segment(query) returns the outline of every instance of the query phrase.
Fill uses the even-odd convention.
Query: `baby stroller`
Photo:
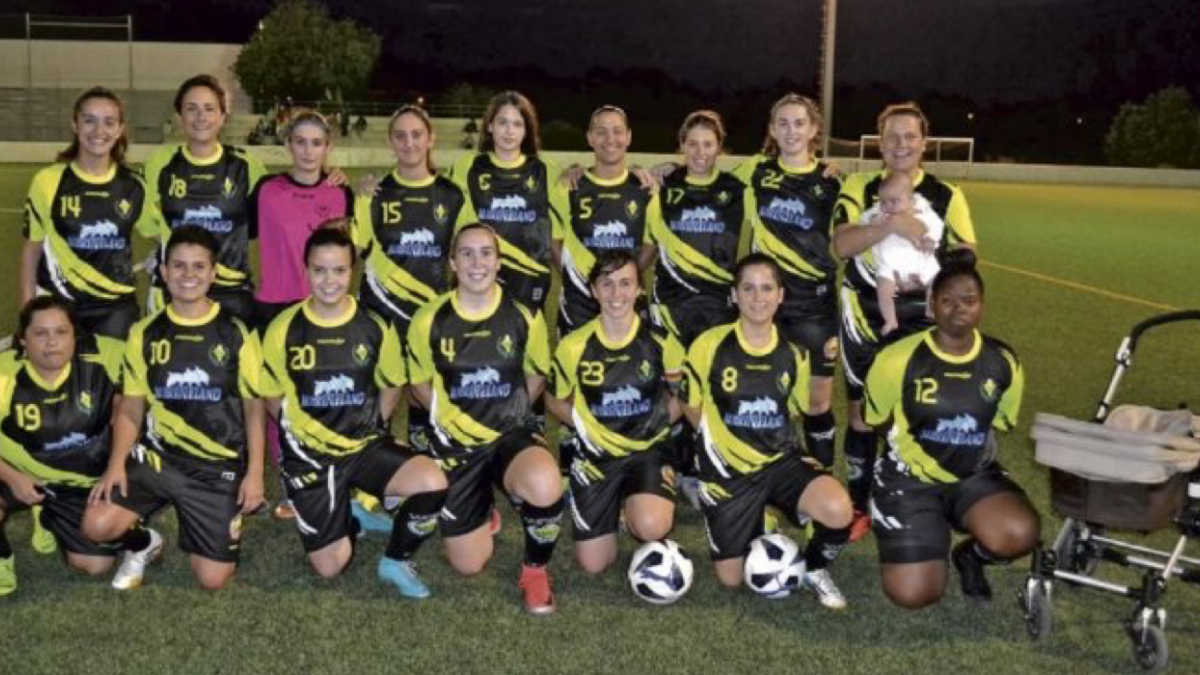
[[[1036,445],[1036,461],[1050,468],[1052,508],[1066,518],[1051,548],[1034,550],[1031,573],[1018,595],[1029,635],[1036,641],[1050,634],[1052,589],[1056,581],[1133,598],[1136,604],[1125,624],[1137,662],[1145,671],[1159,673],[1167,666],[1166,610],[1161,602],[1170,578],[1200,585],[1200,559],[1183,556],[1189,539],[1200,534],[1200,418],[1186,410],[1160,411],[1145,407],[1124,405],[1109,410],[1124,373],[1132,366],[1134,352],[1143,333],[1159,326],[1200,319],[1200,311],[1182,311],[1153,317],[1135,326],[1116,351],[1114,372],[1092,422],[1082,422],[1047,414],[1037,414],[1032,432]],[[1181,534],[1172,549],[1166,552],[1115,539],[1109,529],[1149,533],[1174,524]],[[1100,561],[1142,570],[1140,586],[1127,586],[1097,577]]]

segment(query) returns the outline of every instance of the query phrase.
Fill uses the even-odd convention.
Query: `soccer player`
[[[211,233],[197,226],[182,226],[171,232],[159,272],[171,297],[168,306],[135,324],[126,346],[123,371],[123,395],[114,418],[112,450],[105,473],[92,490],[84,520],[85,535],[102,543],[121,539],[144,518],[171,504],[179,520],[179,547],[190,554],[191,569],[201,588],[223,589],[233,577],[240,551],[243,515],[254,512],[263,502],[264,407],[259,395],[259,380],[263,365],[257,334],[207,295],[217,275],[219,243]],[[147,564],[162,554],[162,535],[147,529],[145,547],[126,553],[112,584],[117,589],[139,587]]]
[[[337,229],[319,229],[311,235],[304,249],[311,296],[281,313],[268,328],[264,344],[268,376],[265,390],[272,411],[282,424],[284,481],[293,506],[301,541],[315,572],[327,579],[338,575],[351,563],[358,524],[351,511],[350,489],[360,489],[380,499],[395,498],[403,500],[395,514],[387,549],[376,570],[380,579],[395,586],[404,597],[426,598],[431,594],[410,561],[422,542],[436,531],[438,515],[446,498],[446,477],[431,458],[415,456],[388,434],[388,423],[406,379],[403,352],[395,328],[348,295],[354,271],[354,244],[346,233]]]
[[[877,448],[876,434],[863,419],[863,384],[875,355],[880,348],[883,320],[876,302],[875,280],[877,268],[870,249],[888,235],[897,234],[910,240],[916,247],[927,250],[963,247],[974,248],[974,227],[966,201],[959,188],[923,171],[921,164],[929,125],[918,104],[908,102],[887,106],[877,118],[885,170],[854,174],[845,178],[834,215],[835,228],[832,250],[837,257],[846,261],[841,292],[841,337],[843,369],[847,387],[847,429],[843,452],[848,466],[848,486],[856,511],[851,541],[864,537],[870,528],[869,501]],[[911,215],[888,216],[869,227],[861,226],[862,213],[878,201],[879,186],[884,176],[895,171],[911,175],[915,192],[927,200],[945,226],[941,238],[936,242],[925,237],[925,224]],[[896,303],[899,326],[894,338],[929,326],[925,294],[919,287],[911,291],[902,283]]]
[[[686,392],[685,414],[702,435],[703,445],[700,455],[701,500],[717,575],[722,584],[731,588],[741,585],[745,555],[752,540],[763,533],[763,510],[768,504],[780,509],[795,525],[810,517],[814,526],[804,554],[806,569],[803,582],[826,608],[841,609],[847,603],[827,570],[846,542],[852,515],[850,500],[841,484],[811,456],[804,456],[793,421],[809,407],[809,356],[805,350],[784,338],[774,318],[785,297],[783,274],[766,254],[756,253],[744,257],[736,267],[733,296],[740,315],[736,322],[705,331],[690,347],[685,364]]]
[[[250,194],[266,172],[261,162],[242,148],[223,145],[218,138],[229,111],[226,91],[214,76],[202,74],[188,79],[178,89],[173,103],[186,138],[184,144],[164,146],[148,159],[144,169],[151,202],[160,218],[159,235],[164,245],[173,230],[184,225],[198,225],[213,234],[219,243],[215,281],[211,293],[224,309],[248,324],[254,320],[253,282],[250,267],[249,240],[255,238],[250,211]],[[161,280],[156,280],[147,305],[152,310],[162,306]]]
[[[436,174],[432,159],[434,140],[432,122],[424,109],[414,105],[404,105],[394,113],[389,124],[389,143],[397,159],[396,169],[377,184],[373,190],[358,196],[355,203],[354,242],[364,253],[367,263],[358,299],[368,308],[395,324],[400,334],[404,334],[418,309],[448,289],[446,266],[452,237],[458,226],[476,220],[464,190],[450,180]],[[408,441],[418,451],[429,452],[429,412],[411,404],[408,408]]]
[[[258,232],[261,282],[257,290],[255,326],[262,336],[271,321],[287,307],[310,294],[304,259],[304,247],[310,234],[320,226],[346,218],[352,212],[354,197],[348,186],[329,184],[325,168],[332,146],[330,125],[323,116],[311,110],[296,110],[292,115],[284,134],[285,145],[293,161],[289,171],[268,177],[261,181],[252,193],[250,210],[253,226]],[[267,443],[272,461],[278,469],[280,461],[280,450],[277,424],[267,424]],[[287,519],[295,515],[286,500],[276,506],[273,512],[276,518]]]
[[[553,393],[547,394],[547,408],[578,435],[580,451],[570,465],[570,472],[576,560],[584,571],[598,575],[617,560],[617,526],[623,509],[630,534],[642,542],[662,540],[671,530],[674,512],[675,481],[667,450],[671,424],[680,417],[679,404],[669,389],[680,381],[684,349],[674,337],[638,317],[634,306],[641,290],[639,270],[632,252],[618,249],[600,253],[590,273],[590,287],[601,308],[600,315],[563,339],[556,351],[553,368]]]
[[[515,91],[504,91],[492,98],[484,115],[484,133],[479,136],[478,153],[464,155],[453,167],[450,177],[462,189],[479,220],[492,227],[500,237],[502,265],[499,280],[509,297],[521,302],[531,309],[543,309],[550,288],[551,234],[567,215],[566,192],[556,180],[559,170],[540,155],[539,123],[536,111],[527,97]]]
[[[548,338],[543,315],[507,297],[496,281],[500,265],[500,239],[488,226],[476,223],[461,227],[452,244],[451,267],[457,281],[456,288],[421,308],[408,329],[410,381],[416,397],[431,410],[435,434],[431,436],[433,451],[450,479],[450,491],[440,518],[445,550],[451,566],[464,576],[480,573],[494,551],[488,520],[494,504],[493,487],[500,487],[513,501],[519,501],[525,539],[525,553],[520,580],[525,610],[538,615],[555,611],[555,601],[547,568],[557,542],[563,510],[562,487],[556,464],[539,433],[530,402],[541,394],[549,364]]]
[[[653,260],[655,252],[649,233],[662,218],[657,192],[644,188],[640,179],[627,169],[627,151],[633,137],[625,111],[615,106],[605,104],[592,113],[587,134],[588,145],[593,149],[594,163],[579,179],[577,185],[569,191],[569,217],[553,234],[555,259],[562,273],[562,292],[560,298],[558,330],[561,336],[580,327],[599,313],[599,306],[592,296],[587,281],[597,253],[610,249],[624,249],[634,253],[642,270]]]
[[[49,293],[68,301],[74,308],[82,330],[124,341],[138,314],[132,257],[132,231],[150,238],[158,234],[148,206],[146,186],[139,175],[122,163],[128,142],[123,105],[115,93],[100,86],[85,91],[75,102],[72,119],[73,141],[58,155],[56,163],[39,171],[33,179],[26,202],[23,234],[26,240],[21,257],[17,300],[22,307],[39,293]]]
[[[953,250],[943,258],[943,267],[931,286],[935,327],[906,337],[884,348],[876,357],[865,382],[866,422],[887,432],[888,452],[880,461],[872,497],[873,526],[879,547],[881,581],[886,595],[899,606],[917,609],[939,601],[946,585],[948,555],[959,573],[963,595],[983,601],[992,597],[984,566],[1019,558],[1032,550],[1039,538],[1039,517],[1023,491],[999,465],[993,430],[1008,431],[1015,427],[1024,384],[1021,365],[1011,347],[978,331],[984,308],[984,287],[971,250]],[[950,550],[951,529],[967,532],[970,536]]]
[[[82,535],[81,524],[89,490],[106,467],[111,438],[110,422],[120,374],[121,344],[76,332],[73,310],[67,300],[54,296],[40,296],[25,303],[19,315],[14,350],[0,354],[0,596],[12,593],[17,586],[12,549],[2,529],[7,514],[37,505],[42,507],[40,519],[64,551],[67,565],[94,576],[111,570],[117,549],[100,547]]]

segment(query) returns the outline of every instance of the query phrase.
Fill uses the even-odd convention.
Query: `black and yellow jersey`
[[[131,330],[125,353],[123,376],[123,395],[147,398],[147,414],[142,444],[167,457],[215,464],[223,469],[238,470],[246,460],[246,428],[242,399],[260,398],[260,379],[263,368],[261,348],[256,334],[214,302],[206,315],[196,319],[179,318],[169,306],[138,322]]]
[[[880,477],[924,483],[954,483],[994,461],[994,444],[989,442],[990,429],[1007,430],[1015,427],[1024,385],[1023,371],[1015,354],[1005,343],[976,331],[974,348],[965,356],[948,355],[937,348],[930,329],[904,338],[879,352],[867,377],[865,421],[876,427],[892,422],[887,438],[890,449],[883,461]]]
[[[921,170],[914,179],[914,192],[927,200],[934,212],[945,224],[942,239],[938,243],[939,250],[963,244],[974,244],[976,240],[973,222],[964,196],[957,186],[943,181]],[[852,174],[845,179],[837,203],[835,222],[853,226],[862,226],[862,214],[877,203],[880,184],[888,171]],[[873,259],[872,249],[868,249],[845,266],[844,283],[857,293],[874,294],[877,267]]]
[[[76,354],[54,382],[44,381],[27,361],[20,358],[12,351],[0,355],[0,459],[19,471],[46,483],[76,487],[90,487],[106,469],[111,446],[111,423],[113,398],[118,392],[123,344],[114,340],[84,336],[76,343]]]
[[[491,152],[463,156],[453,167],[450,176],[466,195],[478,220],[492,227],[500,237],[502,264],[509,271],[530,276],[549,275],[551,240],[556,221],[560,226],[567,214],[566,190],[557,183],[557,169],[542,158],[521,156],[514,161],[504,162]]]
[[[475,220],[475,216],[462,190],[446,177],[436,176],[417,182],[408,181],[393,172],[381,180],[374,196],[360,196],[355,201],[355,220],[352,233],[356,246],[365,252],[366,266],[363,283],[369,285],[378,297],[397,305],[394,309],[400,316],[411,317],[419,307],[448,289],[448,261],[451,256],[450,244],[457,227]]]
[[[793,420],[809,408],[809,357],[803,350],[780,336],[775,326],[768,346],[760,349],[752,348],[744,339],[739,322],[714,327],[701,334],[690,346],[685,364],[687,405],[700,410],[703,451],[700,455],[701,478],[724,479],[754,473],[788,453],[801,451],[800,441]]]
[[[132,261],[132,233],[135,228],[144,237],[158,236],[158,229],[148,204],[146,185],[137,173],[122,165],[114,164],[105,176],[89,176],[73,164],[58,163],[40,170],[33,179],[26,202],[23,235],[28,241],[42,244],[43,253],[37,271],[37,285],[58,296],[82,305],[111,302],[133,297],[136,289]]]
[[[728,297],[733,280],[733,271],[744,247],[743,235],[750,231],[742,225],[746,218],[746,184],[727,172],[714,172],[709,179],[695,179],[683,170],[677,170],[667,177],[660,191],[662,216],[651,230],[651,237],[658,246],[659,264],[655,274],[654,295],[657,302],[674,303],[697,294],[723,298]]]
[[[676,377],[681,373],[684,350],[676,338],[635,316],[629,335],[615,344],[606,338],[598,317],[564,338],[556,350],[552,372],[554,397],[571,401],[574,426],[584,447],[595,457],[624,457],[636,452],[647,450],[668,437],[670,425],[667,376]]]
[[[531,403],[526,386],[526,375],[546,377],[549,367],[549,341],[543,315],[509,298],[498,287],[493,305],[477,315],[468,314],[459,306],[455,291],[444,294],[420,309],[408,329],[409,374],[412,384],[430,383],[432,394],[429,416],[443,448],[452,446],[460,455],[497,440],[505,433],[528,423],[532,415]]]
[[[552,237],[562,241],[562,278],[564,302],[592,301],[588,278],[598,253],[610,249],[625,249],[636,254],[642,245],[651,241],[650,234],[662,217],[658,195],[643,187],[637,178],[627,171],[617,178],[609,180],[599,178],[588,171],[579,179],[577,188],[568,193],[569,220],[559,225]]]
[[[280,421],[286,440],[282,445],[286,469],[290,472],[320,468],[331,459],[359,452],[370,442],[386,434],[389,430],[381,415],[380,390],[401,387],[407,382],[405,362],[399,336],[394,327],[350,298],[352,305],[344,317],[334,320],[324,320],[313,312],[308,301],[298,303],[283,311],[268,327],[263,343],[264,357],[269,377],[264,378],[264,396],[281,399]]]
[[[827,165],[816,161],[803,168],[786,167],[776,158],[763,155],[756,155],[737,167],[734,174],[748,185],[746,212],[751,222],[751,248],[770,256],[784,272],[785,303],[790,306],[806,307],[814,302],[824,306],[832,295],[831,285],[836,280],[838,264],[830,250],[834,208],[840,189],[838,178],[824,176]]]
[[[259,160],[242,148],[222,145],[212,157],[202,159],[192,156],[185,145],[169,145],[161,148],[150,157],[145,166],[146,184],[159,218],[160,236],[164,248],[172,230],[183,225],[197,225],[211,232],[219,242],[215,288],[250,289],[253,285],[250,266],[249,241],[257,236],[252,227],[250,196],[259,180],[266,175],[266,170]]]

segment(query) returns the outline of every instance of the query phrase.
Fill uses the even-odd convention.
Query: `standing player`
[[[492,227],[500,237],[502,267],[498,278],[508,296],[534,309],[543,309],[550,286],[551,234],[566,216],[566,194],[556,179],[559,171],[540,155],[539,127],[537,113],[528,98],[516,91],[506,91],[492,97],[484,116],[484,132],[480,137],[477,154],[464,155],[453,167],[451,177],[467,197],[480,221]]]
[[[226,92],[217,79],[210,75],[197,75],[187,80],[179,87],[174,100],[174,108],[180,119],[186,140],[182,145],[170,145],[160,148],[145,164],[145,175],[151,201],[161,218],[159,238],[165,243],[174,229],[186,225],[199,226],[213,234],[219,244],[215,282],[212,291],[213,298],[229,313],[250,324],[254,317],[253,284],[250,267],[249,240],[256,236],[251,224],[250,194],[266,171],[260,161],[243,149],[222,144],[218,137],[227,117],[228,103]],[[162,306],[161,281],[156,280],[148,305],[152,310]]]
[[[869,501],[876,454],[876,434],[863,419],[863,384],[876,352],[880,349],[883,320],[876,301],[875,281],[877,269],[870,249],[890,234],[898,234],[924,250],[964,247],[973,248],[975,239],[974,227],[965,198],[959,188],[923,171],[921,165],[929,124],[917,104],[909,102],[887,106],[878,117],[884,171],[853,174],[845,179],[833,219],[837,225],[833,241],[833,253],[846,262],[841,294],[843,365],[847,388],[847,428],[844,453],[848,466],[848,485],[856,511],[852,541],[865,536],[870,526]],[[925,224],[911,214],[894,214],[864,227],[861,222],[862,213],[876,203],[882,178],[894,171],[911,175],[915,193],[925,198],[945,225],[939,242],[927,239]],[[929,326],[925,291],[919,287],[906,293],[903,286],[895,301],[900,326],[895,338]]]
[[[634,306],[641,290],[640,277],[633,254],[622,249],[600,253],[589,278],[593,296],[599,301],[602,314],[562,340],[554,358],[554,392],[547,397],[547,407],[578,435],[580,451],[570,467],[572,513],[575,525],[575,554],[580,567],[590,573],[601,573],[617,560],[617,528],[622,510],[630,533],[641,542],[662,540],[671,530],[674,512],[675,480],[666,448],[671,424],[681,415],[678,403],[669,390],[679,381],[684,353],[681,344],[670,334],[653,327],[638,316]]]
[[[462,189],[447,178],[437,175],[432,162],[433,128],[428,114],[419,106],[405,105],[394,113],[389,124],[389,143],[397,158],[397,168],[380,181],[372,194],[360,194],[355,203],[354,243],[365,253],[366,267],[359,298],[364,305],[395,324],[399,333],[404,334],[417,310],[448,288],[446,266],[451,240],[457,227],[476,218]],[[414,405],[408,405],[409,443],[420,452],[429,452],[429,412]]]
[[[218,242],[211,233],[194,225],[174,229],[165,247],[160,273],[171,298],[167,307],[135,324],[125,350],[123,394],[113,425],[113,445],[106,472],[92,490],[83,532],[95,542],[110,542],[124,537],[138,522],[168,505],[174,505],[179,523],[179,546],[191,555],[191,570],[203,589],[225,588],[235,573],[241,542],[242,516],[258,509],[263,501],[264,408],[257,385],[263,365],[258,338],[252,330],[207,295],[217,273]],[[147,547],[126,555],[112,583],[116,589],[131,589],[140,585],[146,564],[162,554],[162,537],[151,529]]]
[[[1013,482],[998,462],[994,432],[1014,429],[1023,390],[1023,373],[1013,349],[977,330],[983,315],[984,287],[972,251],[949,251],[931,289],[936,327],[904,338],[878,352],[866,382],[866,422],[887,431],[889,450],[879,463],[872,503],[883,590],[895,604],[914,609],[938,602],[945,589],[948,555],[959,573],[963,594],[971,599],[990,600],[992,593],[984,572],[985,566],[1022,557],[1038,543],[1039,518],[1022,489]],[[951,528],[972,535],[950,550]]]
[[[112,405],[117,395],[121,357],[119,343],[107,341],[99,348],[93,336],[76,334],[73,310],[63,298],[42,295],[25,304],[19,315],[15,350],[0,355],[0,597],[14,592],[17,584],[11,547],[2,529],[8,513],[36,505],[42,507],[40,518],[64,551],[68,566],[94,576],[111,570],[116,549],[99,547],[82,535],[81,525],[89,491],[106,466],[111,440]],[[144,529],[128,534],[121,546],[145,536]]]
[[[549,365],[548,336],[542,315],[507,297],[496,280],[500,265],[499,238],[484,224],[469,224],[458,231],[452,246],[451,265],[458,287],[420,309],[409,328],[410,378],[415,396],[431,410],[435,433],[431,437],[434,452],[451,481],[441,524],[447,557],[455,570],[467,576],[481,572],[494,551],[488,520],[494,504],[493,487],[498,487],[519,503],[525,538],[525,553],[520,582],[525,610],[539,615],[554,612],[555,603],[547,568],[557,542],[563,510],[562,486],[555,462],[538,430],[530,402],[541,394]]]
[[[852,515],[850,500],[841,485],[811,457],[804,457],[794,425],[794,417],[805,412],[809,404],[809,357],[805,351],[782,337],[774,318],[784,296],[782,275],[770,257],[757,252],[742,259],[736,268],[733,298],[740,312],[737,322],[707,330],[690,347],[685,365],[687,396],[684,412],[701,434],[704,443],[700,457],[701,493],[708,536],[719,580],[728,588],[741,585],[744,557],[752,540],[763,532],[763,510],[768,504],[780,509],[798,526],[804,514],[813,520],[813,531],[804,554],[807,571],[802,580],[826,608],[841,609],[847,603],[827,570],[845,544]]]
[[[146,187],[139,175],[122,164],[127,145],[124,109],[116,94],[100,86],[85,91],[75,102],[72,123],[75,136],[70,146],[58,155],[57,162],[35,174],[26,203],[23,235],[26,241],[21,258],[17,300],[22,307],[39,293],[49,293],[72,303],[84,332],[100,334],[123,342],[138,316],[132,258],[132,232],[135,228],[144,236],[158,236],[147,203]]]
[[[395,585],[404,597],[428,598],[430,592],[409,561],[424,540],[434,533],[446,493],[446,477],[429,457],[415,457],[390,436],[387,425],[405,381],[405,362],[395,328],[348,296],[354,269],[354,243],[338,229],[320,229],[310,236],[304,251],[311,296],[281,313],[267,331],[264,346],[269,376],[266,389],[272,411],[283,426],[283,472],[289,498],[294,506],[301,540],[315,571],[326,579],[340,574],[352,560],[357,525],[350,506],[350,488],[358,488],[378,498],[395,497],[404,499],[393,520],[389,544],[376,569],[380,579]]]

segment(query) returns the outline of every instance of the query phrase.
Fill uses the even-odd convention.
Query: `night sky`
[[[438,91],[460,80],[495,87],[514,85],[542,95],[571,89],[577,96],[640,89],[632,98],[678,100],[677,106],[712,99],[717,108],[735,98],[755,104],[788,86],[818,95],[821,0],[326,0],[335,15],[367,23],[384,37],[384,57],[373,87],[379,92]],[[1054,118],[1081,116],[1097,128],[1104,127],[1123,101],[1137,100],[1165,86],[1181,85],[1200,95],[1200,9],[1196,0],[840,0],[837,46],[837,127],[859,129],[879,101],[901,97],[935,101],[933,108],[946,108],[943,133],[980,133],[965,126],[965,111],[980,111],[980,117],[1028,114],[1030,108],[1054,108]],[[185,1],[181,0],[105,1],[105,14],[133,12],[137,39],[243,42],[273,3],[260,0]],[[35,0],[22,4],[5,0],[0,11],[95,14],[96,2]]]

